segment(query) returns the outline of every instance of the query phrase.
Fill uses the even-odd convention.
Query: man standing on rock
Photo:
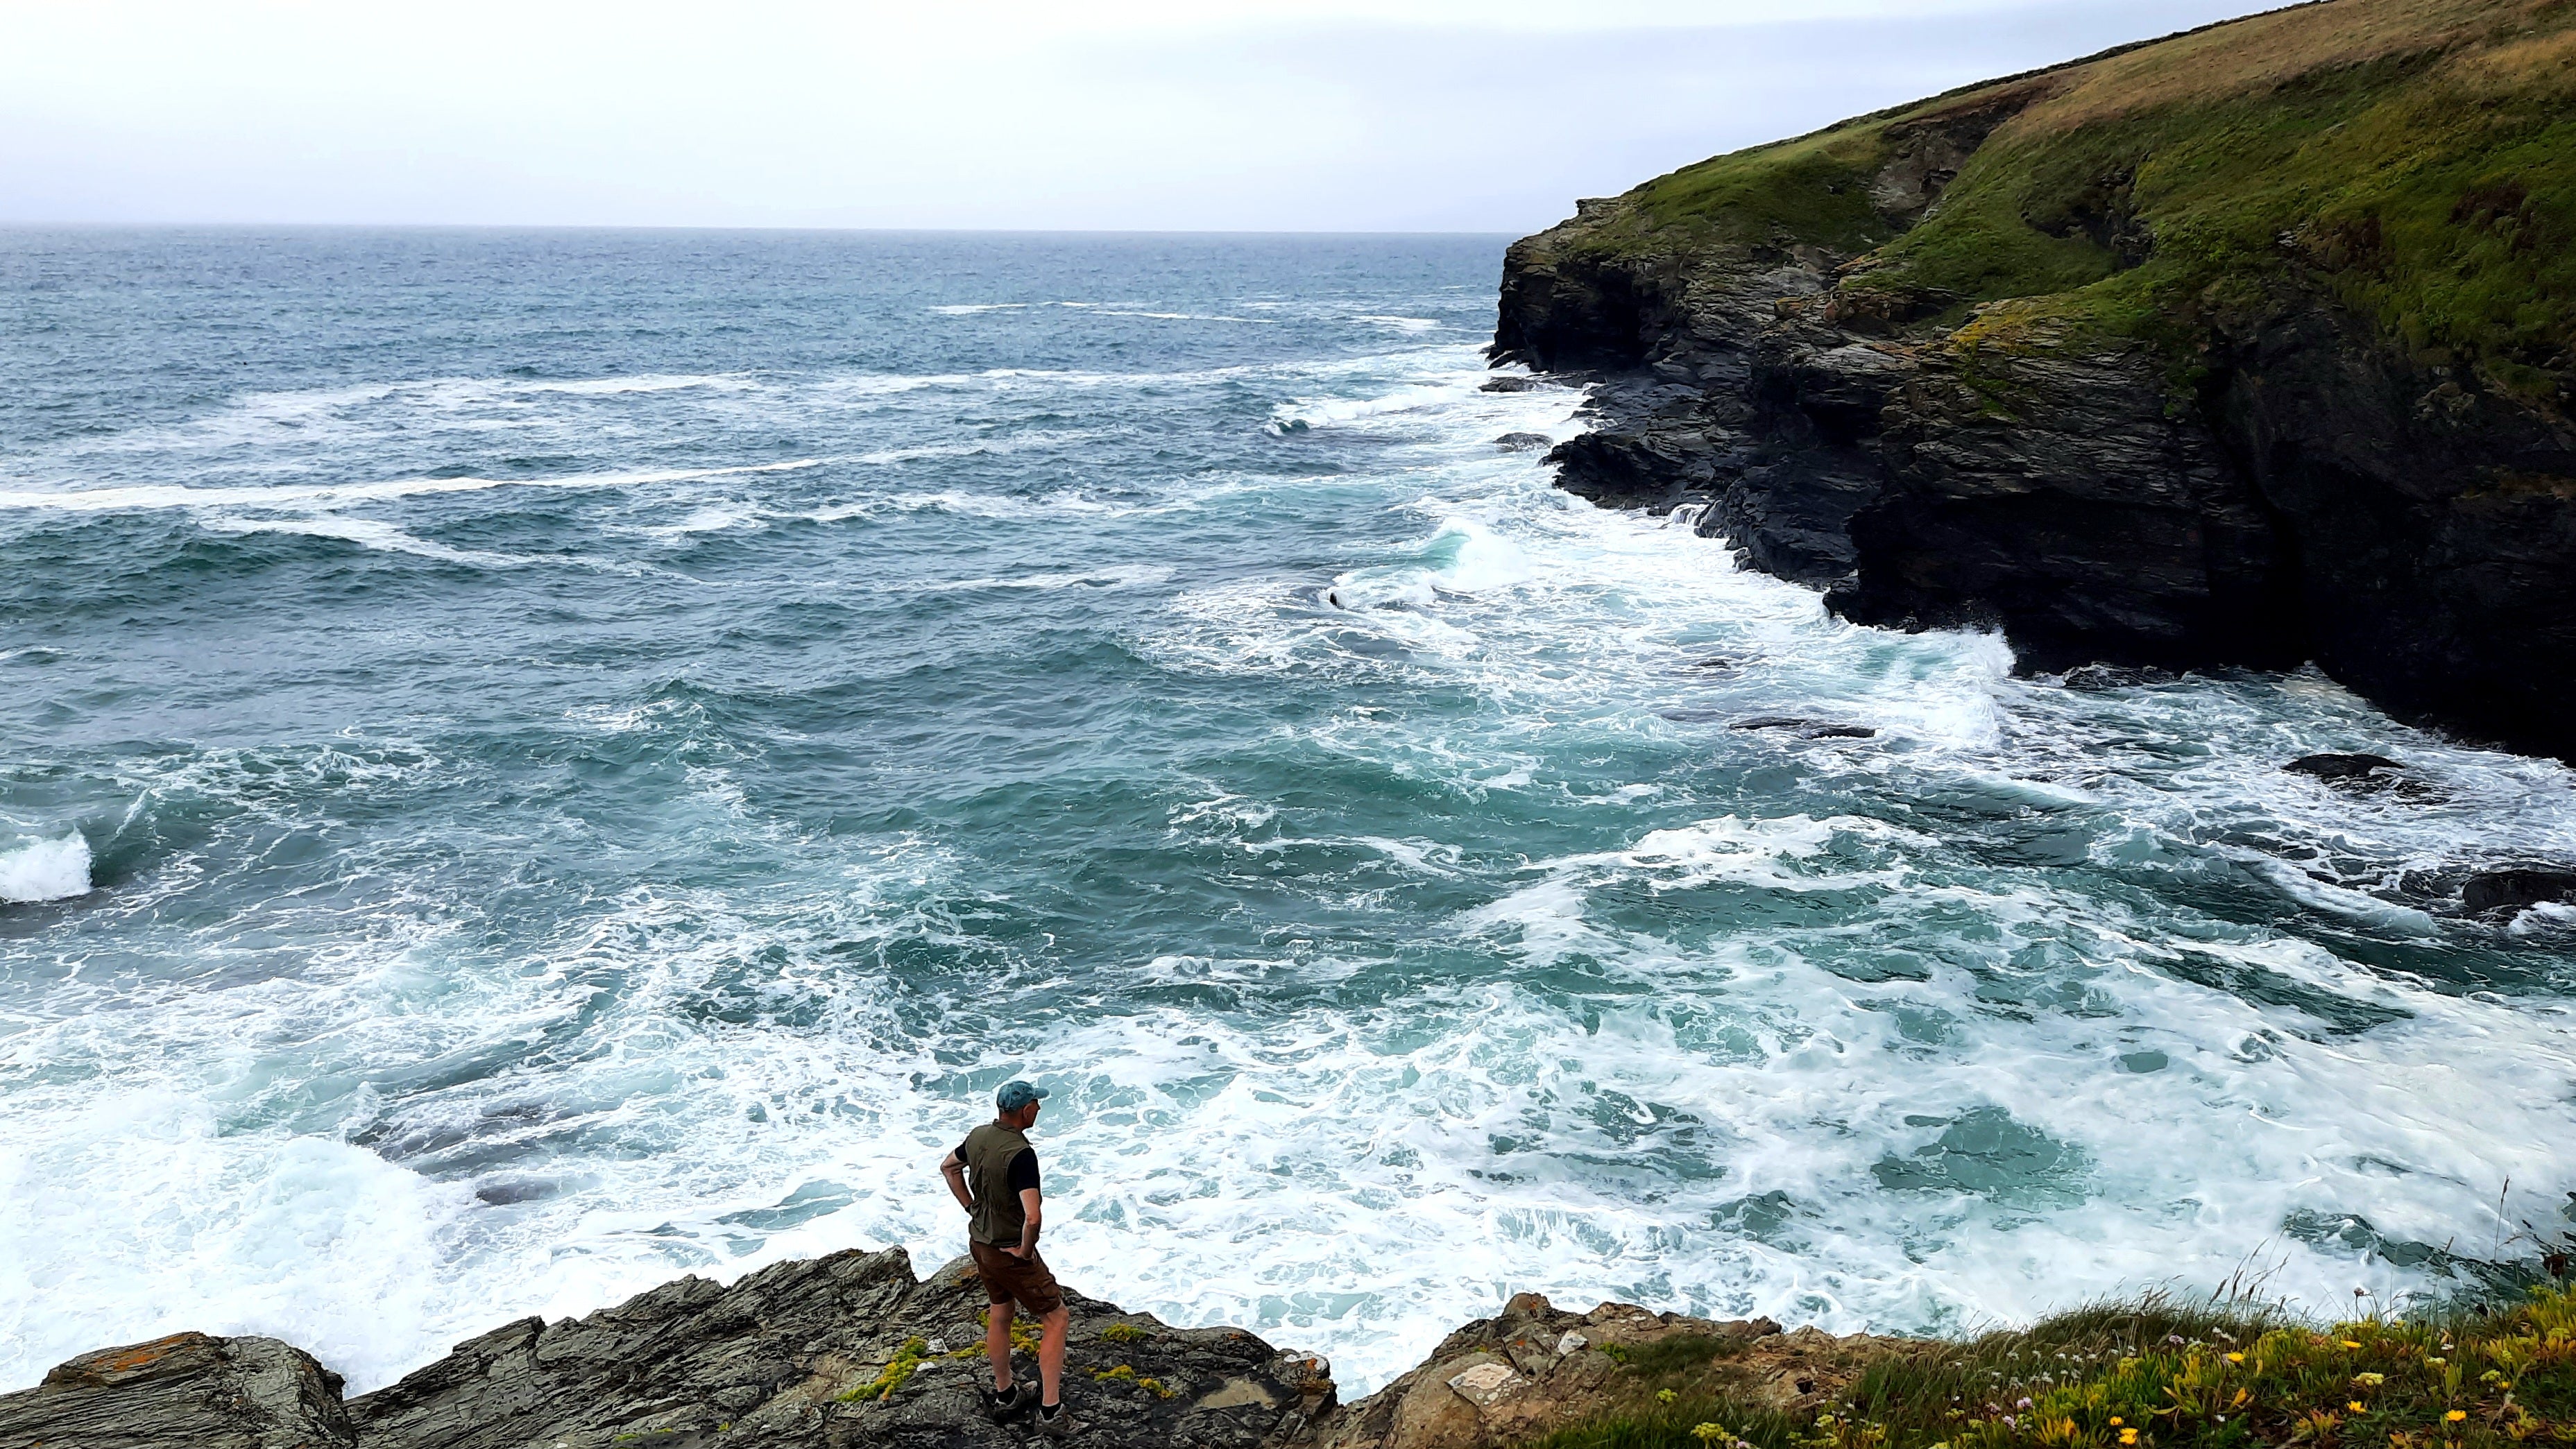
[[[1061,1377],[1070,1317],[1058,1285],[1036,1250],[1042,1215],[1037,1155],[1025,1135],[1036,1119],[1047,1090],[1014,1079],[998,1089],[996,1120],[978,1127],[940,1164],[944,1180],[970,1218],[970,1251],[988,1296],[986,1346],[995,1379],[986,1407],[999,1422],[1018,1417],[1037,1403],[1039,1430],[1057,1438],[1071,1435],[1075,1426],[1061,1401]],[[1011,1332],[1015,1303],[1038,1318],[1042,1333],[1038,1355],[1043,1396],[1033,1400],[1025,1384],[1013,1384]]]

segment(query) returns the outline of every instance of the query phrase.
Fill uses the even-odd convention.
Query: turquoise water
[[[1479,390],[1503,239],[930,236],[664,233],[0,231],[0,1388],[77,1351],[185,1327],[288,1336],[369,1387],[514,1314],[582,1312],[686,1270],[726,1277],[780,1257],[899,1242],[926,1268],[960,1250],[960,1224],[931,1168],[1012,1073],[1047,1082],[1048,1256],[1085,1292],[1326,1352],[1365,1388],[1514,1291],[1891,1330],[2014,1318],[2124,1284],[2215,1281],[2248,1262],[2308,1302],[2424,1289],[2562,1218],[2576,1175],[2576,917],[2460,918],[2457,877],[2482,863],[2576,857],[2576,793],[2564,768],[2451,745],[2392,724],[2321,678],[2015,680],[2000,640],[1851,629],[1682,528],[1581,504],[1500,435],[1577,431],[1574,392]],[[2410,762],[2421,789],[2352,796],[2278,768],[2316,749],[2373,749]]]

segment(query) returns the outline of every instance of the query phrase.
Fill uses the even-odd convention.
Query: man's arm
[[[961,1206],[971,1215],[975,1205],[966,1183],[967,1166],[957,1151],[953,1150],[940,1162],[940,1171],[952,1194]]]
[[[1024,1258],[1034,1252],[1041,1228],[1041,1192],[1037,1187],[1020,1190],[1019,1197],[1025,1215],[1021,1241],[1015,1253]]]

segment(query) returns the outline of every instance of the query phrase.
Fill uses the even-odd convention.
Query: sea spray
[[[0,902],[29,903],[60,900],[87,894],[91,889],[92,854],[86,838],[76,833],[64,837],[24,842],[13,848],[0,848]]]

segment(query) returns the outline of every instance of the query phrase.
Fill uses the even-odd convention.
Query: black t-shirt
[[[1032,1148],[1019,1153],[1012,1159],[1007,1172],[1007,1189],[1014,1194],[1041,1188],[1036,1150]],[[962,1161],[967,1161],[966,1144],[962,1141],[955,1155]]]

